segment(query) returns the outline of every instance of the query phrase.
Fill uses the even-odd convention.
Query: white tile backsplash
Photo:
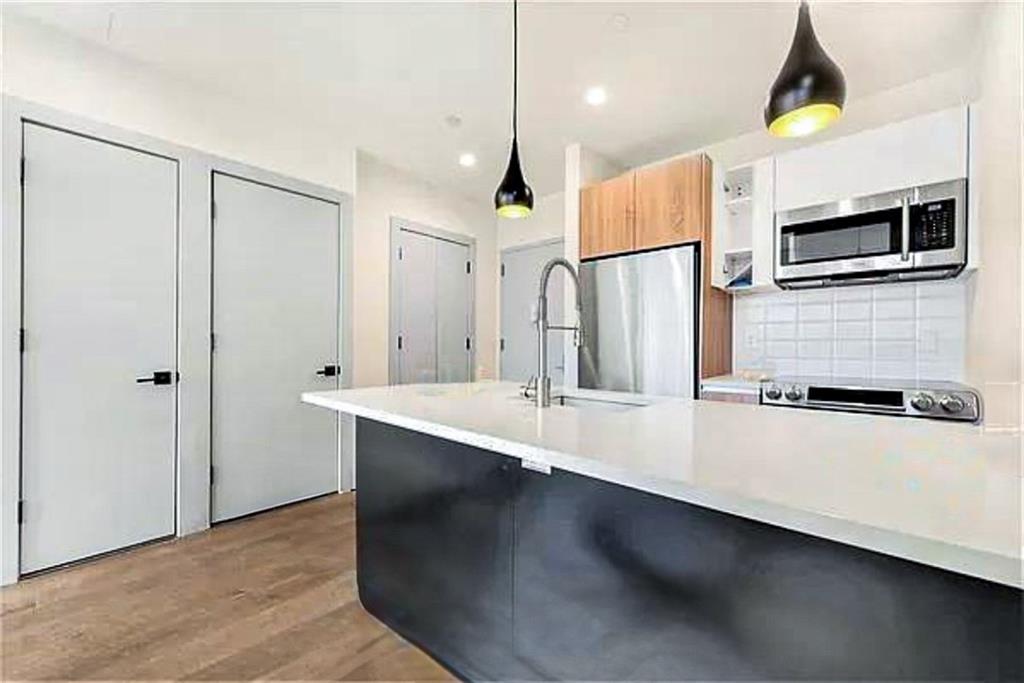
[[[803,340],[831,340],[835,333],[835,325],[833,321],[808,322],[801,321],[798,326],[797,333],[797,338]]]
[[[962,281],[890,284],[741,295],[735,298],[735,369],[766,369],[778,375],[789,374],[962,381],[964,373],[967,308],[967,284]]]
[[[765,308],[765,320],[768,322],[796,322],[797,306],[790,304],[785,303],[777,305],[771,305]]]
[[[773,340],[795,340],[797,337],[797,327],[796,323],[791,322],[787,323],[767,323],[765,326],[765,338],[770,341]]]
[[[837,301],[835,309],[835,318],[840,321],[859,320],[867,320],[871,319],[872,311],[871,301]]]
[[[913,320],[915,317],[915,307],[916,301],[912,294],[910,297],[901,299],[883,299],[874,301],[874,320]]]

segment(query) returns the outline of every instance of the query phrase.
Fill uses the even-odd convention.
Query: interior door
[[[437,345],[436,322],[437,315],[436,240],[423,234],[402,229],[399,233],[398,293],[399,338],[397,342],[398,373],[397,384],[437,382]]]
[[[468,382],[472,376],[472,257],[469,245],[404,228],[397,231],[398,258],[393,265],[397,269],[393,302],[397,332],[394,349],[393,382],[400,383]]]
[[[213,247],[212,520],[220,521],[338,490],[339,450],[337,417],[320,411],[310,411],[299,402],[303,391],[332,389],[338,387],[339,281],[339,206],[332,202],[216,172],[212,183],[215,208]]]
[[[470,283],[471,273],[469,248],[465,245],[445,240],[436,240],[436,287],[437,295],[436,316],[437,382],[467,382],[471,376],[471,312]]]
[[[25,574],[175,533],[176,275],[178,164],[173,160],[27,122],[22,129],[26,169],[23,190],[23,305],[22,484],[21,571]]]
[[[535,320],[540,275],[544,265],[553,258],[562,257],[564,249],[563,242],[559,240],[503,250],[501,260],[501,344],[500,371],[502,380],[525,381],[537,373],[537,342]],[[559,268],[553,271],[548,291],[548,311],[551,324],[576,324],[564,318],[564,270]],[[549,372],[554,386],[561,386],[564,382],[564,341],[560,333],[552,332],[548,339]]]

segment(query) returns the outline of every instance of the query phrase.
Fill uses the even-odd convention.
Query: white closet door
[[[397,326],[400,345],[394,348],[392,382],[400,383],[468,382],[472,376],[472,353],[466,341],[472,339],[472,274],[466,266],[471,260],[471,249],[466,244],[404,228],[395,232],[399,257],[392,265],[398,272],[392,280],[396,289],[392,301],[394,309],[393,323]]]
[[[21,572],[31,572],[175,533],[175,419],[176,384],[136,383],[162,370],[175,375],[177,165],[175,161],[34,124],[23,125],[26,174],[23,196],[24,310],[22,488],[24,516],[21,538]]]
[[[398,354],[399,384],[414,383],[432,383],[437,381],[437,337],[436,333],[437,301],[436,263],[437,253],[435,239],[416,232],[401,230],[399,234],[401,254],[399,261],[399,331],[401,342]]]
[[[502,252],[501,301],[501,376],[503,380],[525,381],[537,373],[537,343],[535,319],[540,275],[544,265],[552,259],[563,255],[563,241],[558,241],[509,249]],[[564,268],[553,271],[548,291],[549,322],[556,325],[575,324],[574,319],[564,318]],[[552,332],[548,337],[549,371],[554,386],[564,384],[564,333]]]
[[[339,447],[336,416],[302,407],[299,396],[304,391],[337,388],[338,376],[316,373],[337,365],[339,318],[339,205],[240,178],[214,173],[215,218],[213,233],[213,327],[214,337],[212,397],[212,520],[220,521],[338,490]]]
[[[471,376],[471,354],[470,350],[471,326],[470,267],[470,251],[467,245],[436,239],[436,281],[437,297],[436,312],[437,382],[467,382]]]

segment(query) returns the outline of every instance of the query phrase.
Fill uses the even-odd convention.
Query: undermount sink
[[[643,407],[647,404],[639,403],[590,397],[562,395],[552,396],[551,403],[552,406],[560,406],[584,409],[604,410],[614,412],[621,412]]]

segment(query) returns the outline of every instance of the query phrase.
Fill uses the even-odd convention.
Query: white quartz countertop
[[[520,397],[515,383],[484,382],[467,384],[390,386],[302,394],[305,402],[459,442],[559,469],[1021,588],[1022,512],[1021,440],[1018,434],[988,433],[979,426],[895,417],[834,413],[686,399],[654,399],[580,390],[571,393],[649,404],[618,411],[556,406],[540,410]]]
[[[744,375],[731,374],[709,377],[701,380],[702,389],[719,391],[758,394],[760,390],[761,378],[756,375]]]

